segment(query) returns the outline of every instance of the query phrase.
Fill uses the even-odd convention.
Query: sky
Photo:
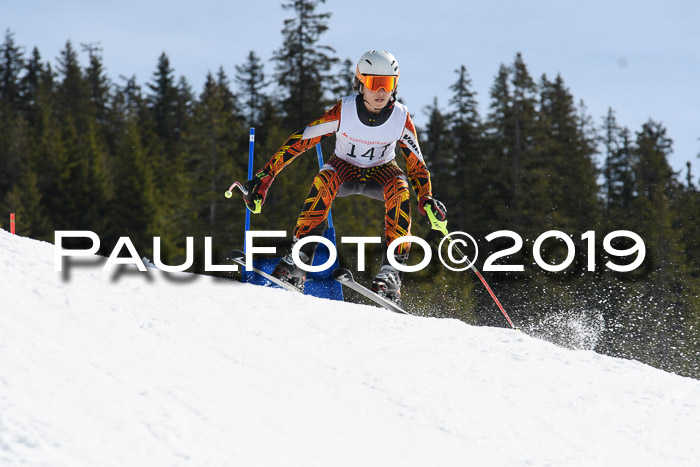
[[[575,99],[583,101],[595,123],[600,125],[609,108],[615,110],[618,123],[636,133],[648,119],[663,123],[674,144],[670,164],[685,177],[686,162],[692,162],[695,182],[700,176],[700,32],[696,21],[700,16],[700,3],[690,0],[651,1],[647,0],[590,0],[585,2],[562,0],[514,1],[433,0],[429,2],[385,0],[381,2],[328,0],[316,10],[331,13],[328,31],[322,35],[319,44],[332,46],[341,60],[349,58],[354,62],[368,49],[384,49],[393,52],[401,66],[400,96],[409,108],[420,131],[427,121],[426,107],[437,97],[440,108],[447,108],[456,69],[466,65],[483,115],[488,114],[489,93],[500,64],[510,65],[519,51],[535,81],[545,74],[552,80],[559,73]],[[136,76],[138,85],[151,80],[159,55],[165,51],[177,76],[185,76],[199,93],[207,73],[223,68],[230,78],[235,75],[235,65],[242,64],[251,49],[265,61],[265,71],[270,78],[275,70],[269,58],[281,46],[283,21],[292,14],[282,9],[280,0],[239,1],[235,0],[162,1],[28,0],[3,0],[0,4],[0,29],[12,31],[16,43],[25,47],[28,54],[35,45],[44,59],[54,62],[68,39],[78,48],[81,43],[100,43],[108,76],[117,83],[120,76]],[[88,63],[86,53],[81,54],[82,64]]]

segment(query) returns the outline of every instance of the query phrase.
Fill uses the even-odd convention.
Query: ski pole
[[[249,193],[242,183],[235,181],[229,188],[225,193],[226,198],[231,198],[233,193],[232,192],[233,188],[238,188],[244,196],[248,196]],[[249,211],[255,214],[261,212],[261,204],[262,200],[259,199],[254,200],[255,204],[255,209],[251,209],[248,207]],[[249,226],[250,219],[247,216],[247,225]]]
[[[249,148],[248,177],[249,180],[253,178],[254,145],[255,139],[255,129],[250,127]],[[255,203],[255,209],[250,210],[250,206],[246,211],[245,228],[246,233],[250,228],[250,212],[257,214],[261,212],[261,205],[262,201],[258,199],[254,201]],[[231,198],[233,194],[232,192],[234,188],[238,188],[246,198],[249,194],[242,183],[235,181],[225,193],[225,198]]]
[[[225,193],[226,198],[231,198],[233,193],[231,191],[235,188],[239,188],[244,195],[248,195],[247,191],[240,182],[236,181],[229,187],[229,188]]]
[[[516,329],[510,318],[492,290],[480,273],[472,263],[470,267],[480,280],[485,287],[500,310],[512,328]],[[440,221],[436,218],[430,206],[426,206],[426,210],[432,229],[439,231],[446,237],[448,237],[449,233],[446,228],[448,220]],[[462,259],[466,258],[466,255],[454,244],[454,249],[458,252]],[[450,238],[450,247],[454,241],[454,240]]]

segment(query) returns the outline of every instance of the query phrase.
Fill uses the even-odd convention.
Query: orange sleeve
[[[407,117],[405,126],[399,144],[406,161],[408,176],[418,199],[424,196],[432,196],[432,190],[430,173],[426,165],[418,143],[417,132],[409,114]]]
[[[342,102],[340,100],[336,105],[327,111],[318,119],[312,122],[303,129],[293,133],[272,157],[263,169],[268,173],[274,177],[278,174],[297,157],[308,150],[312,148],[322,140],[336,132],[339,126]]]

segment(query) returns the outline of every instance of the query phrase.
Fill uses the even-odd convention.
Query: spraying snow
[[[238,466],[471,465],[642,466],[697,465],[700,454],[700,383],[632,361],[611,358],[586,350],[565,349],[509,329],[472,327],[456,320],[402,316],[378,308],[324,300],[283,291],[188,274],[167,274],[157,270],[102,273],[99,259],[72,265],[68,274],[54,272],[54,245],[0,233],[0,465],[60,466],[227,465]]]

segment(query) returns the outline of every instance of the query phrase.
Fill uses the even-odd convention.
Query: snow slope
[[[235,282],[185,274],[104,272],[94,262],[71,267],[65,275],[54,270],[54,245],[0,233],[0,465],[95,466],[466,466],[700,466],[700,382],[657,370],[639,363],[559,347],[512,330],[472,327],[457,321],[402,316],[373,307],[339,303]]]

